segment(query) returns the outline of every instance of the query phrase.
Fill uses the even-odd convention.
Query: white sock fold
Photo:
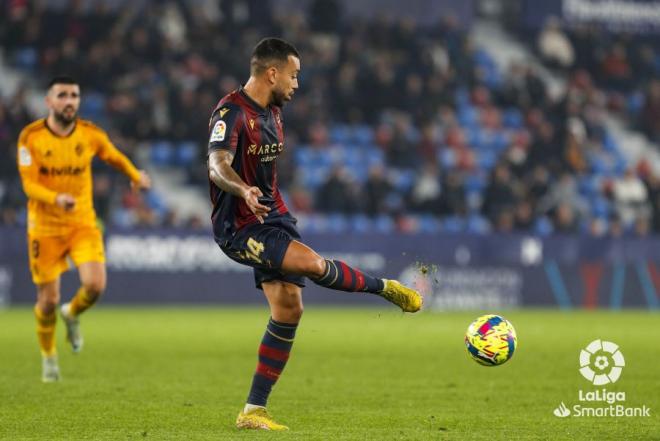
[[[244,408],[243,413],[247,413],[256,409],[261,408],[266,408],[263,406],[254,405],[252,404],[246,403]]]

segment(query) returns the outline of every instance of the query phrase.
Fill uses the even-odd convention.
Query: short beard
[[[74,112],[71,117],[65,116],[64,112],[60,113],[55,112],[53,115],[56,121],[63,126],[68,126],[74,122],[76,120],[77,116],[77,112]]]
[[[285,96],[284,94],[274,90],[272,93],[271,104],[272,104],[278,107],[283,107],[284,104],[286,100],[285,101]]]

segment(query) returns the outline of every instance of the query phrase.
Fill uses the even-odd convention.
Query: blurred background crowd
[[[0,1],[0,34],[3,66],[19,74],[21,80],[11,93],[0,91],[0,225],[25,223],[25,202],[15,164],[16,140],[21,127],[45,114],[31,96],[42,96],[49,77],[65,73],[79,79],[82,90],[81,114],[107,129],[116,145],[157,177],[154,190],[144,194],[130,192],[125,178],[98,163],[95,178],[96,207],[100,218],[111,227],[155,226],[209,228],[205,156],[210,112],[218,100],[248,79],[251,48],[265,35],[280,36],[293,42],[301,53],[300,89],[284,111],[286,149],[277,164],[287,203],[306,231],[438,231],[560,233],[583,233],[599,236],[646,235],[660,231],[660,174],[651,154],[660,144],[660,42],[656,34],[614,33],[595,25],[568,26],[552,16],[537,30],[511,19],[501,32],[526,43],[524,56],[502,65],[497,54],[477,42],[460,19],[450,14],[430,21],[375,14],[364,16],[347,14],[344,2],[333,0],[301,1],[296,8],[283,7],[291,2],[198,0],[157,2],[137,1]],[[643,137],[650,151],[631,155],[625,137],[616,136],[611,121],[625,133]],[[487,20],[487,14],[476,4],[475,20]],[[196,208],[180,210],[194,194]]]

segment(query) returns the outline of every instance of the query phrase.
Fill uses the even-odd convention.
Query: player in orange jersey
[[[70,302],[62,305],[60,312],[67,327],[67,339],[71,344],[74,352],[80,352],[83,342],[79,327],[78,316],[96,302],[106,286],[105,256],[102,234],[97,226],[92,193],[92,158],[96,156],[120,170],[128,176],[136,189],[148,189],[151,184],[149,176],[135,167],[112,143],[104,131],[90,122],[79,118],[77,114],[80,103],[80,87],[74,79],[67,77],[57,77],[50,81],[45,101],[49,111],[47,118],[36,121],[26,126],[20,134],[18,144],[18,166],[28,203],[27,230],[30,268],[33,281],[37,287],[37,300],[34,310],[37,322],[37,333],[42,355],[42,380],[47,383],[60,379],[55,340],[56,309],[60,299],[60,274],[68,269],[67,256],[77,265],[81,286]]]

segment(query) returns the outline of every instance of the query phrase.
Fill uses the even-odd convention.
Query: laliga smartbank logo
[[[597,386],[616,382],[619,378],[625,365],[625,360],[623,355],[616,344],[608,341],[593,340],[585,349],[581,350],[579,359],[581,368],[580,373],[588,380]]]
[[[582,404],[576,404],[569,408],[563,401],[553,412],[559,418],[573,417],[650,417],[650,409],[645,404],[641,407],[630,407],[625,405],[626,393],[622,391],[608,391],[605,387],[594,390],[578,390],[578,401]],[[583,377],[595,386],[602,386],[612,383],[616,383],[619,379],[625,366],[625,359],[617,344],[597,339],[588,344],[586,348],[581,350],[579,357],[579,371]]]

